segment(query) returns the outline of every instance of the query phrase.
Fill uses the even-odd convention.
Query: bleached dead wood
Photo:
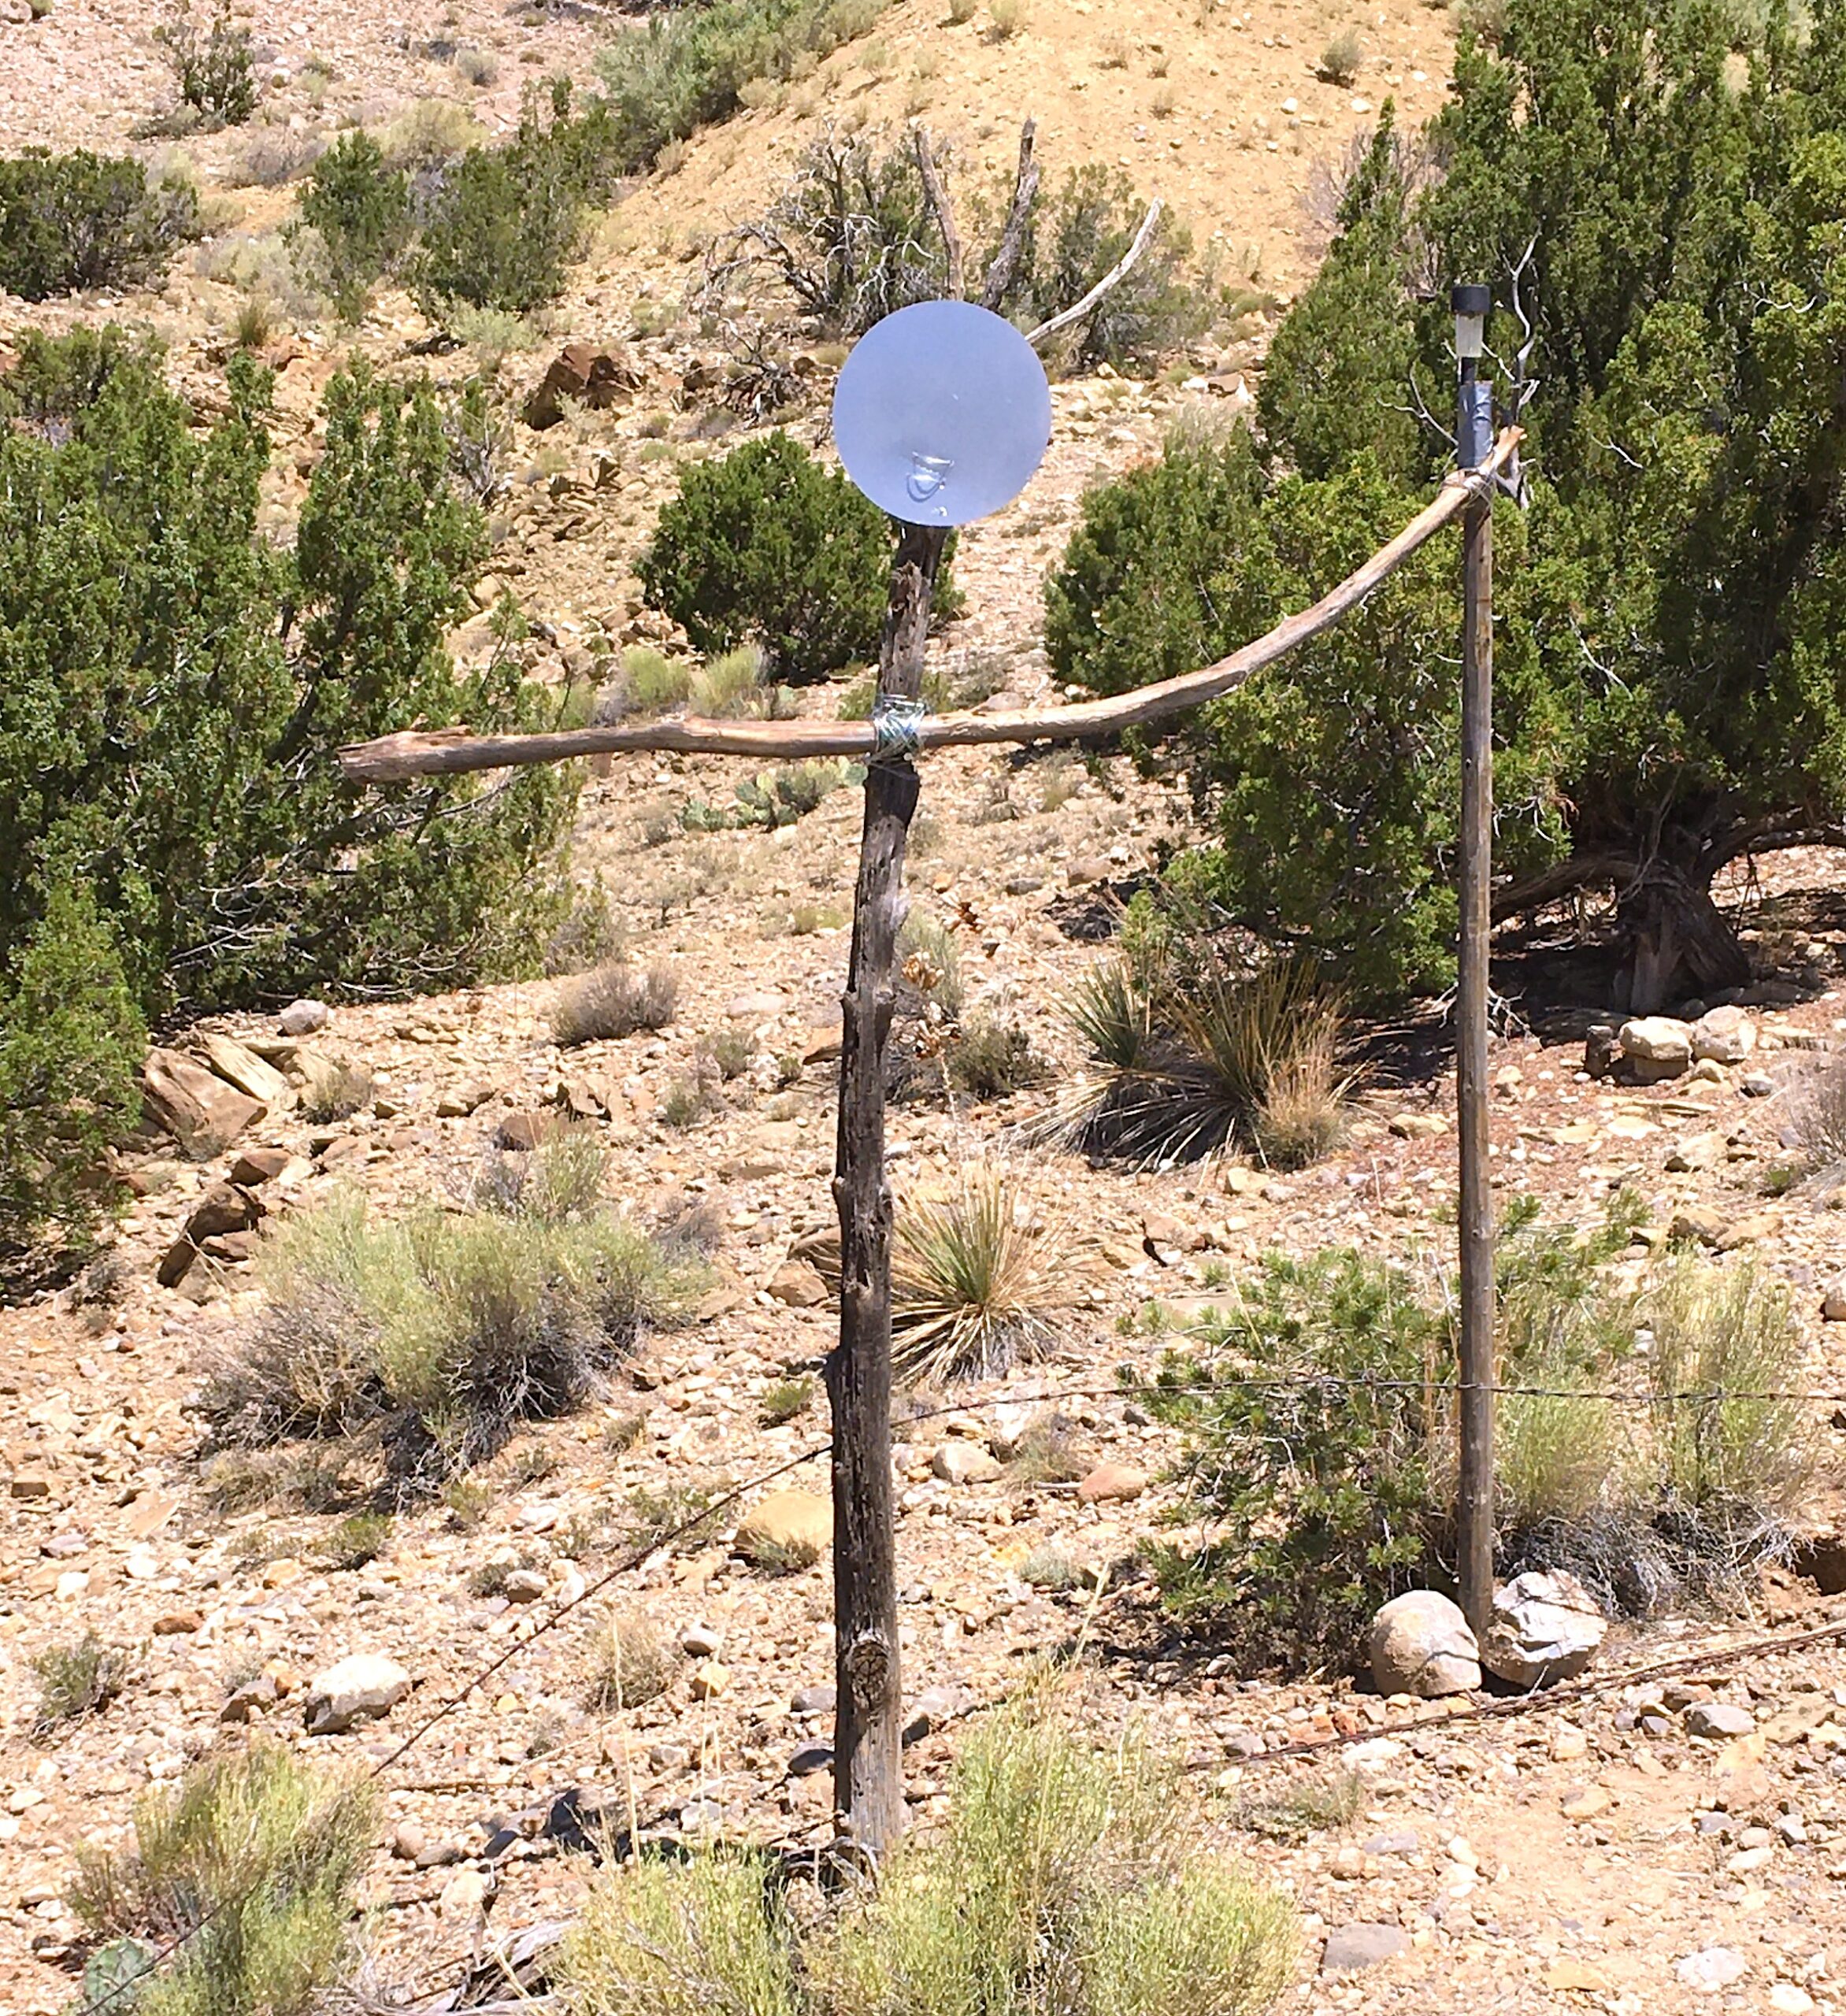
[[[1047,710],[982,714],[955,713],[926,718],[918,730],[921,748],[1092,739],[1155,724],[1231,692],[1261,669],[1335,624],[1463,510],[1470,497],[1488,493],[1523,439],[1520,429],[1507,428],[1478,469],[1450,475],[1435,498],[1398,535],[1319,600],[1211,665],[1121,695]],[[614,726],[484,736],[461,726],[433,731],[407,730],[347,747],[339,753],[344,774],[354,781],[378,783],[631,752],[673,752],[737,755],[766,760],[807,757],[868,758],[875,750],[870,722],[722,721],[689,717]]]

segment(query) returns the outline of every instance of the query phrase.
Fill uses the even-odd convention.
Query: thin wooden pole
[[[1462,1608],[1477,1635],[1485,1632],[1492,1611],[1494,1548],[1493,1458],[1495,1345],[1494,1214],[1490,1173],[1488,1077],[1492,830],[1492,493],[1471,498],[1465,515],[1457,1086],[1459,1161],[1459,1464],[1457,1511],[1459,1577]],[[1469,358],[1462,369],[1460,453],[1466,464],[1480,427],[1481,392]]]
[[[834,1800],[842,1833],[876,1866],[903,1831],[902,1688],[896,1606],[894,1493],[891,1453],[892,1203],[884,1163],[885,1069],[893,1004],[896,939],[904,916],[903,868],[907,829],[918,798],[917,772],[907,758],[875,757],[868,770],[848,976],[843,997],[835,1194],[841,1238],[840,1336],[825,1367],[832,1413],[836,1686]],[[920,697],[930,603],[947,534],[943,528],[905,526],[899,539],[880,658],[880,699],[914,701]]]

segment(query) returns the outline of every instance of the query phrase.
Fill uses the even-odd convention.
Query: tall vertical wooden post
[[[1490,1174],[1488,1083],[1491,850],[1492,816],[1492,492],[1472,498],[1465,513],[1457,1084],[1459,1160],[1459,1463],[1457,1513],[1459,1576],[1462,1609],[1477,1635],[1485,1631],[1491,1614],[1494,1579],[1493,1440],[1495,1349],[1494,1215]],[[1453,292],[1460,361],[1458,458],[1463,467],[1477,467],[1491,445],[1491,392],[1477,378],[1480,332],[1491,298],[1485,287],[1458,287]]]
[[[907,758],[875,757],[868,770],[847,981],[843,997],[835,1192],[841,1234],[840,1336],[825,1367],[832,1415],[836,1678],[835,1804],[843,1833],[875,1863],[902,1833],[902,1692],[895,1586],[894,1495],[891,1451],[892,1206],[884,1163],[885,1068],[893,1005],[895,944],[904,912],[903,867],[907,831],[919,795],[917,770]],[[903,527],[880,654],[880,698],[914,702],[920,696],[932,594],[947,537],[943,528]]]

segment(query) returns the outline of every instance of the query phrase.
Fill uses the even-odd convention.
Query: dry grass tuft
[[[622,1039],[643,1030],[656,1031],[671,1023],[676,1001],[676,983],[669,971],[658,965],[638,969],[618,959],[607,962],[560,986],[553,1006],[551,1017],[554,1040],[560,1047],[569,1047],[591,1041]]]
[[[128,1650],[106,1646],[90,1631],[74,1647],[51,1647],[32,1658],[31,1665],[39,1688],[39,1699],[33,1724],[35,1733],[43,1738],[60,1725],[101,1711],[124,1692],[132,1677],[135,1658]]]
[[[612,1614],[605,1621],[592,1644],[592,1668],[585,1695],[586,1705],[593,1709],[613,1712],[647,1705],[665,1692],[672,1678],[672,1654],[659,1634],[644,1618]]]

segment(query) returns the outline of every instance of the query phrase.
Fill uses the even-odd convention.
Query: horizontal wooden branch
[[[1125,694],[1043,712],[947,714],[926,718],[918,728],[921,748],[1089,739],[1154,724],[1231,692],[1259,670],[1338,622],[1462,511],[1470,498],[1489,490],[1523,438],[1519,429],[1507,428],[1479,469],[1448,476],[1436,497],[1393,539],[1321,598],[1212,665]],[[869,721],[746,721],[691,717],[519,735],[476,736],[464,727],[395,733],[341,750],[342,769],[352,781],[377,783],[630,752],[668,752],[729,755],[766,759],[809,757],[868,758],[875,752],[874,732]]]

